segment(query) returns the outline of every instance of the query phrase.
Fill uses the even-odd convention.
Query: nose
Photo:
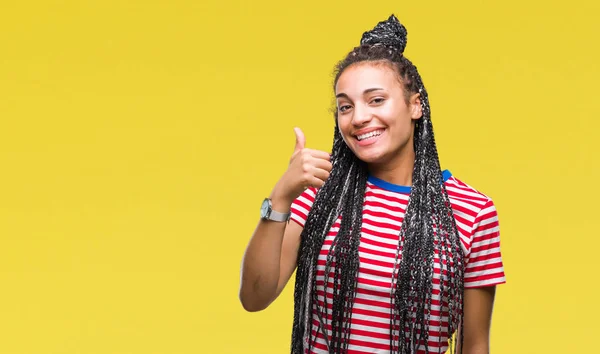
[[[356,126],[360,126],[364,125],[370,121],[372,120],[372,115],[370,111],[365,107],[359,104],[355,105],[354,110],[352,117],[352,124]]]

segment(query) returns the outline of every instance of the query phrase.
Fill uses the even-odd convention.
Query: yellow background
[[[0,354],[91,354],[286,353],[289,349],[293,299],[290,285],[266,312],[246,314],[237,300],[240,259],[257,221],[260,203],[285,169],[294,145],[293,126],[300,126],[306,134],[308,147],[329,150],[332,136],[332,68],[359,40],[362,33],[394,12],[410,31],[406,55],[417,64],[430,94],[434,124],[443,167],[494,199],[500,214],[503,252],[508,283],[498,289],[491,340],[493,353],[595,353],[600,329],[598,193],[599,109],[597,96],[600,77],[598,46],[600,8],[597,1],[312,1],[39,1],[2,1],[0,10]]]

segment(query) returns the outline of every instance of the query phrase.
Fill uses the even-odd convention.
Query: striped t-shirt
[[[363,220],[359,250],[359,273],[355,301],[353,307],[348,353],[354,354],[371,353],[390,353],[390,311],[391,279],[400,230],[409,198],[411,187],[391,184],[371,176],[368,180],[363,208]],[[498,217],[493,201],[488,197],[454,177],[448,170],[443,172],[445,186],[447,190],[460,236],[466,264],[464,281],[465,289],[497,285],[505,282],[505,278],[500,250]],[[432,303],[428,346],[430,353],[444,353],[448,347],[447,323],[448,319],[447,306],[440,308],[440,303],[445,304],[446,300],[439,297],[439,259],[436,255],[434,264],[438,271],[434,273]],[[329,249],[339,229],[340,223],[339,217],[325,239],[317,264],[317,295],[319,304],[323,309],[325,263]],[[293,202],[291,219],[303,227],[316,195],[315,188],[309,188]],[[317,316],[313,312],[312,321],[312,353],[328,353]],[[333,273],[330,273],[328,288],[328,308],[331,315]],[[330,335],[330,320],[324,317]],[[425,353],[422,345],[418,353]]]

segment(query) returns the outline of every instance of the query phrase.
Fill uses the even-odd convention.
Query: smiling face
[[[337,119],[340,132],[347,145],[359,159],[367,163],[370,169],[374,167],[390,169],[408,159],[414,162],[413,136],[415,123],[422,115],[421,106],[418,94],[406,95],[398,75],[389,64],[382,62],[361,62],[347,67],[340,76],[335,87],[337,103]]]

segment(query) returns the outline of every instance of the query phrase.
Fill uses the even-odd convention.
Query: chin
[[[385,162],[385,157],[382,153],[376,152],[358,153],[354,151],[355,156],[362,161],[368,164],[380,164]]]

